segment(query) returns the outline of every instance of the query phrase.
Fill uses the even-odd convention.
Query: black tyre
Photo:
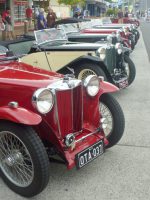
[[[125,55],[124,56],[125,66],[125,70],[128,77],[128,84],[131,85],[131,84],[134,80],[136,75],[136,70],[135,66],[133,62],[130,58],[129,56]]]
[[[103,94],[100,98],[100,110],[102,117],[102,121],[101,119],[103,129],[106,137],[109,142],[108,146],[105,147],[108,148],[109,148],[115,145],[121,138],[123,134],[125,125],[125,121],[123,112],[119,104],[113,96],[109,94]]]
[[[131,37],[131,48],[133,51],[135,47],[135,43],[133,39]]]
[[[138,40],[138,35],[137,37],[136,33],[133,33],[135,38],[135,46],[137,44]]]
[[[138,30],[135,30],[137,37],[138,40],[140,38],[140,34]]]
[[[0,172],[1,176],[10,189],[19,194],[26,197],[31,197],[41,192],[46,186],[49,180],[49,162],[47,154],[43,144],[38,136],[35,132],[31,127],[23,126],[15,124],[8,122],[2,122],[0,125]]]
[[[80,66],[79,64],[78,67],[74,67],[75,75],[76,78],[82,80],[84,80],[87,76],[92,75],[103,76],[105,81],[106,80],[107,80],[106,74],[105,73],[102,68],[98,65],[94,63],[88,62],[90,63],[86,62],[84,64],[83,62]]]

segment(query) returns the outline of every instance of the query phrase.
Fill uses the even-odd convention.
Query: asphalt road
[[[149,187],[150,179],[150,91],[150,70],[148,57],[143,40],[142,35],[134,51],[131,56],[136,65],[137,73],[136,79],[132,85],[127,89],[120,91],[114,95],[120,103],[124,111],[126,122],[126,126],[124,135],[119,144],[114,147],[107,150],[105,154],[95,160],[80,170],[72,169],[74,170],[69,171],[62,165],[51,163],[51,174],[49,183],[46,189],[40,194],[31,200],[111,200],[145,200],[150,198],[150,185]],[[0,200],[21,200],[25,199],[14,193],[5,185],[0,178]]]

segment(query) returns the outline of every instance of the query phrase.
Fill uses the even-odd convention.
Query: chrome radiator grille
[[[57,90],[56,93],[56,99],[57,121],[58,119],[57,123],[59,128],[59,133],[61,137],[65,137],[67,134],[77,132],[82,130],[83,114],[83,87],[84,86],[80,85],[76,87],[68,90],[60,90],[62,91]]]

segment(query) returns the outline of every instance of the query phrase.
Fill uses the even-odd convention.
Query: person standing
[[[128,18],[128,11],[126,11],[124,15],[124,17]]]
[[[37,26],[38,30],[41,30],[47,28],[47,24],[46,20],[44,16],[44,8],[40,8],[38,17],[37,18]]]
[[[47,16],[47,27],[49,28],[53,28],[55,24],[56,19],[57,17],[54,11],[50,8],[49,8]]]
[[[3,39],[3,34],[5,30],[5,24],[3,22],[1,14],[0,17],[0,39],[4,40]]]
[[[118,14],[118,23],[122,24],[123,22],[123,13],[121,9],[119,9]]]
[[[28,6],[26,10],[26,17],[29,24],[29,29],[31,27],[32,23],[32,14],[33,14],[32,10],[30,6]]]
[[[73,16],[74,18],[78,18],[78,19],[82,18],[81,11],[81,9],[77,8],[75,11],[74,15]]]
[[[2,19],[5,25],[5,39],[9,39],[10,40],[16,38],[14,36],[12,24],[11,20],[10,11],[10,10],[7,6],[6,10],[2,13]]]

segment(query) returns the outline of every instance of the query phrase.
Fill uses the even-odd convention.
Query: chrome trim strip
[[[75,143],[77,143],[81,141],[94,134],[102,130],[100,127],[98,128],[93,132],[85,136],[84,136],[77,140],[75,140]]]
[[[69,77],[69,80],[66,82],[64,82],[64,79],[59,79],[58,81],[54,82],[47,86],[47,88],[52,89],[54,89],[58,91],[63,91],[73,89],[77,87],[82,83],[81,80],[76,79],[72,78]]]
[[[83,91],[84,87],[83,89],[83,83],[81,87],[82,87],[82,114],[81,123],[82,123],[81,127],[83,130],[83,112],[84,108],[83,99]]]
[[[54,90],[55,96],[54,94],[55,98],[56,106],[56,110],[55,114],[56,112],[56,117],[58,126],[59,136],[61,137],[62,136],[60,126],[58,112],[57,99],[56,92],[58,91]]]
[[[74,127],[74,121],[73,117],[74,113],[73,102],[74,104],[73,93],[73,87],[71,90],[71,98],[72,112],[72,130]]]

